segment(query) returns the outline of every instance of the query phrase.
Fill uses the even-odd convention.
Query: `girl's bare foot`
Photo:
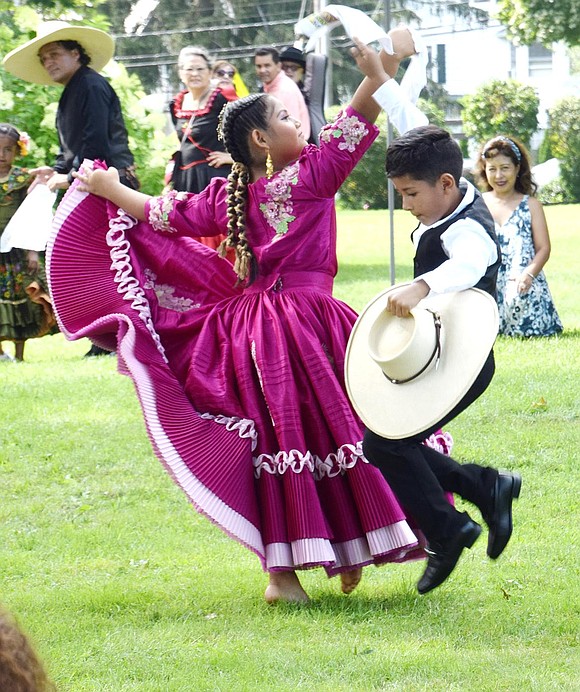
[[[342,592],[346,594],[350,594],[357,587],[361,580],[362,576],[362,568],[357,568],[340,574],[341,582],[341,588]]]
[[[283,602],[304,603],[309,601],[309,597],[303,589],[297,576],[294,571],[286,571],[282,572],[269,572],[269,583],[265,592],[265,600],[269,603]]]

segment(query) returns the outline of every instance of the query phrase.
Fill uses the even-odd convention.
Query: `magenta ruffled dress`
[[[307,146],[298,160],[273,176],[248,185],[247,236],[258,262],[260,277],[248,288],[237,287],[232,265],[194,239],[226,231],[226,180],[214,179],[202,194],[173,192],[148,202],[148,222],[139,222],[100,198],[81,192],[73,185],[58,208],[48,252],[48,266],[53,300],[62,330],[70,340],[85,337],[117,351],[119,369],[133,379],[154,451],[197,509],[258,555],[266,571],[325,567],[329,576],[358,566],[423,557],[422,540],[378,470],[363,458],[361,442],[364,429],[344,392],[344,353],[356,313],[331,295],[337,269],[334,195],[377,135],[377,129],[349,108],[322,132],[320,147]],[[429,443],[446,452],[449,440],[442,435]]]

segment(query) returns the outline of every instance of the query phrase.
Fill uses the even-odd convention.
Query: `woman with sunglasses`
[[[212,79],[213,84],[221,89],[226,94],[232,93],[238,98],[248,96],[249,92],[241,76],[236,67],[226,60],[219,60],[214,63]]]

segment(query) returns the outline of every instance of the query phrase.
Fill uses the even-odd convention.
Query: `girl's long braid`
[[[246,238],[245,229],[245,222],[246,218],[245,209],[249,176],[247,166],[236,161],[229,176],[227,188],[228,197],[227,201],[228,233],[226,239],[220,244],[219,251],[223,257],[229,247],[234,247],[235,254],[234,270],[238,276],[240,282],[248,279],[248,283],[254,280],[255,268],[255,260]]]
[[[227,196],[228,235],[218,249],[223,257],[229,247],[233,247],[236,255],[234,269],[240,282],[246,281],[248,286],[255,280],[258,270],[257,263],[246,237],[246,214],[247,188],[250,178],[250,168],[252,160],[249,144],[249,134],[255,128],[266,129],[268,124],[268,97],[264,94],[253,94],[247,97],[228,103],[224,108],[220,128],[220,135],[227,150],[235,162],[228,177]]]

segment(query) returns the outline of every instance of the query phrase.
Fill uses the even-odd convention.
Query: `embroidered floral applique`
[[[0,206],[10,205],[13,201],[12,193],[25,187],[27,187],[30,181],[30,176],[26,170],[15,166],[11,168],[11,169],[7,180],[0,184]]]
[[[175,287],[165,284],[157,284],[157,275],[149,269],[145,269],[146,280],[144,284],[144,288],[153,290],[161,307],[179,312],[185,312],[192,309],[200,307],[200,303],[194,303],[192,299],[180,297],[174,295]]]
[[[286,234],[289,229],[289,224],[297,218],[293,215],[293,206],[291,198],[292,192],[292,186],[297,184],[299,172],[299,162],[296,163],[284,169],[279,173],[270,181],[265,185],[265,192],[268,197],[268,201],[260,205],[260,209],[264,215],[269,225],[274,228],[278,237]]]
[[[368,133],[366,125],[354,115],[350,116],[339,114],[336,120],[333,124],[325,126],[320,134],[320,139],[327,143],[331,141],[331,138],[338,139],[342,137],[345,140],[338,144],[338,149],[354,152],[356,148]]]
[[[175,229],[169,224],[169,216],[174,206],[175,202],[186,199],[188,193],[181,191],[172,191],[160,197],[156,197],[151,200],[149,214],[149,222],[154,229],[158,231],[174,233]]]

